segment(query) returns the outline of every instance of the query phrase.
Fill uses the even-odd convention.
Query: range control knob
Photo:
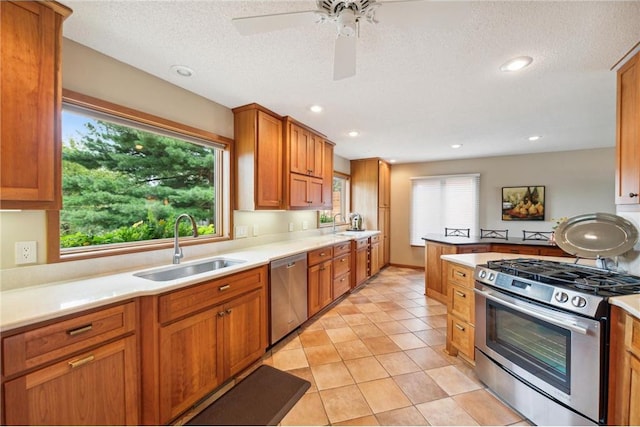
[[[495,275],[494,273],[490,273],[489,276],[488,280],[489,279],[491,281],[493,281],[495,279]]]
[[[479,275],[480,278],[483,279],[485,278],[487,274],[486,270],[480,270]]]
[[[585,298],[578,296],[574,296],[571,301],[574,306],[580,308],[585,307],[587,303],[587,302],[585,299]]]
[[[563,303],[567,302],[569,298],[567,294],[564,292],[563,292],[560,291],[555,294],[555,298],[557,302]]]

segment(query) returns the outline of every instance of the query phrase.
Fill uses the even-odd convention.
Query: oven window
[[[570,394],[570,386],[571,334],[570,330],[564,329],[510,309],[491,301],[487,301],[487,346],[527,371],[565,393]]]

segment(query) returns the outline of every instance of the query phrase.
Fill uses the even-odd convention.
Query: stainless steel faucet
[[[336,217],[341,216],[342,216],[344,221],[345,217],[341,214],[343,213],[338,213],[333,216],[333,234],[337,233],[336,232]]]
[[[179,223],[182,218],[189,218],[191,222],[193,231],[193,237],[197,237],[198,235],[197,225],[193,217],[189,214],[183,213],[178,216],[175,221],[174,228],[174,245],[173,264],[180,264],[180,259],[184,257],[182,250],[179,245]]]

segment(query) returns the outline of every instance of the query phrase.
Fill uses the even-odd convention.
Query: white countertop
[[[211,258],[225,258],[241,260],[246,262],[218,270],[190,276],[185,278],[159,282],[137,277],[132,274],[142,271],[158,269],[158,267],[115,274],[111,274],[71,281],[52,283],[0,292],[0,331],[5,331],[65,315],[141,296],[158,294],[215,278],[224,276],[267,264],[274,260],[307,251],[351,240],[379,234],[378,230],[365,232],[329,234],[256,246],[239,251],[220,254],[211,257],[189,260],[180,264],[185,265]]]
[[[562,257],[534,256],[530,256],[519,254],[509,254],[503,253],[490,252],[486,253],[462,254],[446,255],[442,255],[441,259],[469,267],[474,268],[478,265],[485,264],[489,261],[503,259],[526,258],[546,259],[553,261],[573,263],[576,258]],[[609,298],[609,302],[613,305],[619,306],[632,315],[636,317],[640,318],[640,294],[622,296]],[[595,260],[580,259],[579,264],[595,266]]]

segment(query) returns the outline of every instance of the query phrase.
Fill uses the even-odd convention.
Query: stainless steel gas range
[[[477,266],[475,271],[476,355],[476,371],[480,379],[499,396],[534,423],[541,425],[590,425],[606,423],[606,401],[609,329],[608,321],[609,311],[608,298],[612,296],[640,293],[640,277],[580,265],[542,260],[522,258],[518,259],[493,261]]]

